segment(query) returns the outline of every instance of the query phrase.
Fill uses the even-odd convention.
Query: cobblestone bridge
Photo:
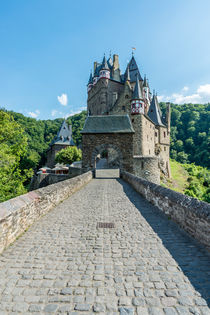
[[[37,222],[21,237],[0,256],[0,314],[100,314],[155,314],[159,315],[186,314],[210,314],[207,304],[210,296],[210,285],[209,281],[210,271],[209,257],[205,250],[178,228],[167,218],[145,200],[140,197],[128,184],[119,179],[94,179],[87,185],[66,200]],[[101,228],[96,225],[101,222],[115,223],[113,228]]]

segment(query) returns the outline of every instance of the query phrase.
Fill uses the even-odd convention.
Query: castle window
[[[149,149],[149,156],[151,152]]]
[[[142,160],[141,164],[141,168],[144,169],[144,162]]]
[[[164,130],[164,139],[166,136],[166,132]]]
[[[125,95],[125,99],[128,99],[129,97],[129,95]]]
[[[155,132],[155,136],[157,137],[157,132]]]
[[[151,140],[152,142],[152,138],[151,136]]]
[[[134,119],[132,119],[132,124],[134,121]]]
[[[125,111],[125,106],[122,106],[122,110]]]
[[[147,139],[148,141],[148,137],[149,137],[147,134]]]
[[[164,147],[164,151],[166,151],[166,147]]]

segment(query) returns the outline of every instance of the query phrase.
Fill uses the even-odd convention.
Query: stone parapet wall
[[[204,245],[210,250],[210,204],[203,202],[191,197],[181,194],[148,181],[124,171],[121,172],[121,177],[127,182],[138,192],[151,203],[156,206],[167,215],[181,227],[197,240]]]
[[[84,172],[82,168],[70,167],[69,168],[69,172],[68,174],[64,174],[46,173],[39,173],[38,175],[34,175],[34,176],[32,179],[30,186],[30,190],[34,190],[39,188],[44,187],[48,185],[54,184],[61,181],[73,178],[74,177],[80,175]]]
[[[9,200],[2,203],[0,203],[0,253],[13,242],[19,236],[33,223],[40,217],[45,214],[54,207],[62,201],[67,198],[86,184],[91,180],[93,176],[91,171],[90,171],[79,176],[54,184],[36,190]]]

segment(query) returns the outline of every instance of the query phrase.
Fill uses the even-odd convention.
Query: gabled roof
[[[51,146],[55,144],[68,145],[74,146],[75,145],[72,138],[72,130],[71,126],[68,126],[68,125],[65,120],[64,120],[60,129],[57,135],[53,140],[50,145]]]
[[[164,126],[164,124],[162,122],[161,117],[161,113],[158,102],[157,97],[154,93],[153,95],[153,98],[147,114],[150,119],[156,124],[154,125]]]
[[[131,82],[135,82],[136,80],[136,76],[138,76],[139,80],[142,81],[143,81],[143,80],[141,76],[136,62],[134,57],[133,55],[128,65],[130,73],[130,78]]]
[[[132,95],[132,99],[143,99],[143,98],[139,82],[138,76],[136,76],[136,82],[134,90]]]
[[[128,115],[106,115],[102,116],[88,116],[85,122],[84,128],[81,132],[82,134],[97,133],[97,134],[102,133],[134,133],[134,130],[131,123],[130,119]]]

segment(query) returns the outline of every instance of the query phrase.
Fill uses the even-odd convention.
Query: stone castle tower
[[[72,138],[72,125],[68,126],[67,122],[64,120],[59,130],[57,135],[54,138],[50,144],[49,148],[47,151],[47,159],[46,166],[50,168],[54,167],[55,165],[55,157],[56,155],[60,150],[65,148],[69,146],[73,146],[75,145]]]
[[[151,181],[158,183],[160,178],[160,170],[166,175],[170,176],[169,154],[170,144],[170,106],[168,103],[167,113],[166,117],[162,117],[162,115],[155,92],[151,93],[146,75],[143,80],[135,59],[133,55],[124,73],[121,74],[118,55],[114,54],[113,58],[109,57],[108,60],[104,57],[101,63],[94,62],[94,72],[90,74],[88,85],[88,97],[87,104],[88,116],[86,123],[82,132],[83,136],[83,167],[89,168],[94,167],[93,163],[94,154],[89,151],[99,152],[101,147],[114,145],[121,153],[121,158],[124,162],[120,163],[122,168]],[[126,146],[127,153],[122,143],[126,143],[126,137],[130,137]],[[120,116],[124,116],[124,126],[120,124]],[[85,145],[89,142],[90,149]],[[93,148],[94,141],[97,148]],[[125,116],[127,116],[127,121],[125,124]],[[98,126],[103,123],[103,128]],[[132,155],[132,160],[129,156]]]

